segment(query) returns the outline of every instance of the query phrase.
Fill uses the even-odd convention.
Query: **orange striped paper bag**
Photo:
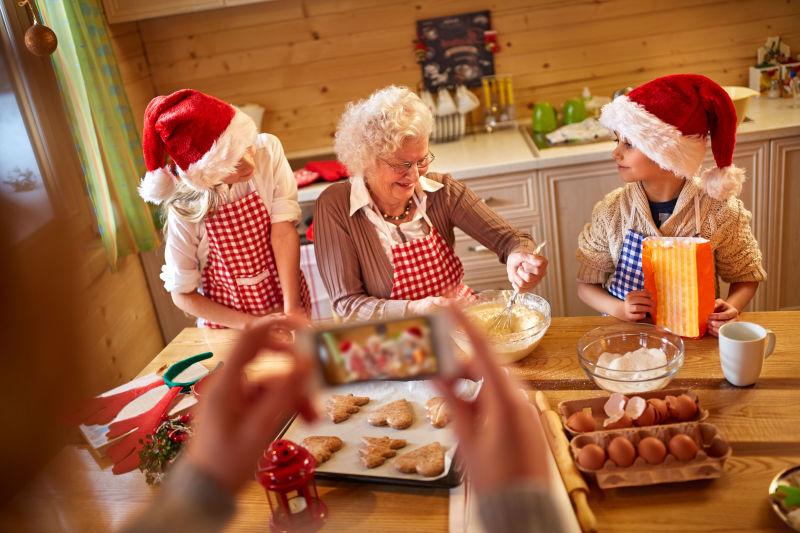
[[[715,278],[713,256],[710,242],[704,238],[684,237],[648,237],[643,240],[642,261],[645,289],[653,295],[654,303],[653,323],[684,337],[699,338],[706,333],[708,316],[713,312],[715,300]]]

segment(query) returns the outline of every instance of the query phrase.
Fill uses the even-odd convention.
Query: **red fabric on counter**
[[[341,163],[335,160],[325,160],[323,161],[311,161],[306,164],[304,168],[309,171],[318,173],[321,177],[327,181],[334,182],[350,176],[348,169]]]

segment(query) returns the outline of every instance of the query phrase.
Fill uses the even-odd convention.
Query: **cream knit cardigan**
[[[731,198],[725,201],[714,200],[698,188],[692,180],[687,180],[679,196],[673,214],[658,229],[653,221],[646,194],[640,182],[630,183],[611,192],[595,205],[590,223],[585,226],[578,239],[578,249],[576,253],[579,264],[577,281],[603,285],[615,270],[629,219],[631,223],[630,228],[646,236],[695,236],[695,222],[694,197],[699,195],[700,211],[700,236],[710,241],[714,252],[716,273],[725,282],[764,281],[767,277],[762,265],[762,254],[750,227],[751,215],[739,198]]]

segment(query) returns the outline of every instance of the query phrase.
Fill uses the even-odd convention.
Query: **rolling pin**
[[[564,482],[567,491],[574,505],[577,518],[583,533],[597,533],[597,524],[595,516],[588,504],[587,497],[589,488],[580,472],[577,468],[571,455],[568,441],[564,433],[561,420],[557,413],[550,408],[550,404],[543,392],[537,391],[534,396],[534,402],[541,415],[545,431],[558,468]]]

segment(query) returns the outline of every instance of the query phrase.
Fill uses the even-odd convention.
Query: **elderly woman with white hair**
[[[533,254],[535,246],[531,236],[515,229],[493,211],[470,189],[447,174],[427,173],[434,156],[428,148],[433,124],[432,114],[415,93],[404,87],[389,86],[374,93],[366,99],[348,105],[336,129],[335,148],[338,158],[351,172],[350,182],[334,184],[323,191],[316,204],[314,218],[317,265],[337,315],[345,319],[393,318],[429,312],[446,304],[449,299],[468,296],[472,291],[463,283],[464,269],[454,250],[454,227],[459,228],[498,255],[507,267],[509,282],[523,292],[537,285],[546,272],[547,259]]]

